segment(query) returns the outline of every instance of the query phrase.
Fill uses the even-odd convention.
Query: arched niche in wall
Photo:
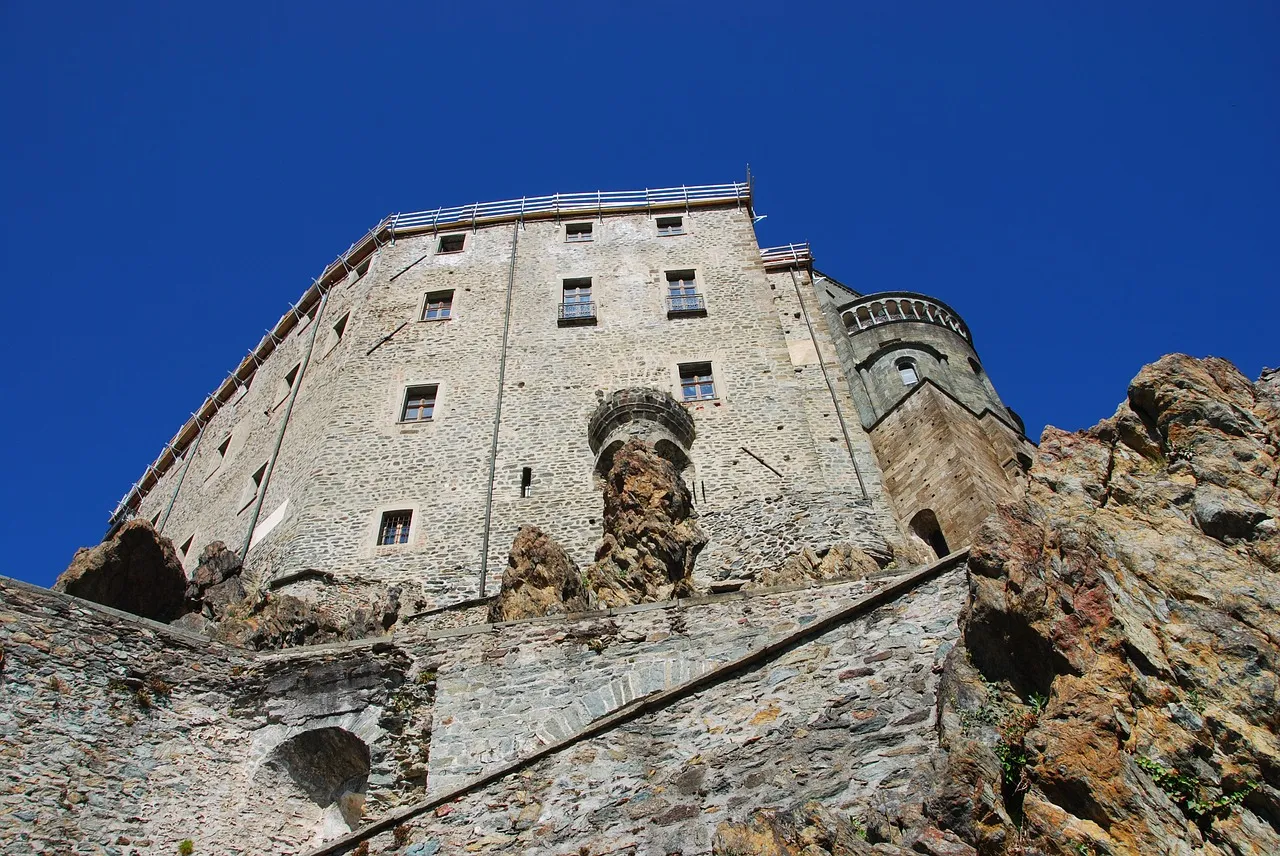
[[[319,838],[328,839],[357,828],[362,818],[371,760],[370,750],[363,740],[345,729],[337,727],[323,727],[302,732],[282,742],[269,756],[265,766],[279,775],[278,784],[287,788],[286,780],[291,782],[305,799],[319,809]]]
[[[938,558],[948,555],[950,551],[935,513],[930,509],[925,509],[918,512],[911,520],[909,526],[912,534],[924,541],[931,548]]]
[[[604,398],[588,422],[588,439],[591,450],[596,457],[595,472],[602,476],[608,472],[617,451],[629,439],[644,440],[682,472],[691,464],[690,449],[695,436],[693,419],[684,407],[667,393],[649,388],[632,388],[617,391]]]

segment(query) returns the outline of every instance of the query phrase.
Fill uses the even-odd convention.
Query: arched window
[[[914,361],[907,358],[897,360],[896,365],[904,386],[912,386],[918,383],[919,379]]]

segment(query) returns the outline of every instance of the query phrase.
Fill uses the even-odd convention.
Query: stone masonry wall
[[[644,715],[410,820],[398,847],[385,832],[372,840],[371,851],[417,856],[438,853],[601,853],[653,856],[707,854],[718,823],[743,820],[753,808],[789,808],[813,799],[866,825],[871,814],[919,799],[932,774],[938,674],[959,633],[955,622],[964,598],[965,575],[962,567],[925,584],[885,606],[781,654],[776,660],[723,680],[665,708]],[[762,610],[747,612],[747,602],[740,603],[739,633],[756,645],[815,618],[828,603],[782,598],[757,601]],[[654,679],[615,680],[595,693],[600,711],[658,682],[657,669],[642,661],[632,675],[654,675]],[[570,640],[527,636],[504,655],[502,674],[537,677],[518,663],[526,653]],[[678,645],[679,662],[689,662],[690,675],[714,665],[734,649],[731,641],[705,652]],[[656,638],[645,648],[669,643],[659,615],[628,628]],[[598,657],[616,662],[642,642],[621,637]],[[467,718],[474,724],[489,709],[483,704]],[[734,611],[728,609],[719,628],[733,627]],[[570,654],[584,664],[594,653]],[[781,619],[775,626],[766,617],[775,611]]]
[[[1022,489],[1004,464],[1022,444],[1007,427],[988,416],[982,421],[930,383],[924,383],[871,432],[883,467],[885,482],[901,520],[910,521],[920,509],[933,510],[949,545],[956,547],[970,543],[979,525],[999,503],[1012,500]]]
[[[215,646],[158,625],[19,583],[0,580],[0,754],[6,787],[0,794],[0,853],[21,854],[172,854],[189,837],[197,854],[304,853],[364,818],[373,819],[579,729],[644,694],[670,687],[759,648],[888,583],[887,574],[855,582],[653,604],[590,615],[453,629],[409,628],[389,638],[256,654]],[[652,813],[655,841],[707,839],[706,820],[798,785],[781,760],[775,778],[740,781],[760,764],[750,746],[757,742],[796,759],[822,748],[799,732],[817,716],[866,739],[866,752],[835,758],[818,778],[842,775],[849,784],[842,802],[855,803],[873,790],[903,786],[921,760],[932,709],[932,665],[949,646],[964,593],[964,571],[955,569],[750,674],[720,680],[700,694],[697,704],[657,723],[629,725],[593,752],[590,776],[605,776],[611,792],[631,794],[600,820],[611,829]],[[529,851],[549,851],[550,841],[586,840],[582,819],[596,802],[560,807],[581,784],[558,790],[586,768],[535,781],[544,816],[525,799],[523,827],[492,814],[493,805],[516,806],[506,791],[531,787],[525,779],[504,783],[482,804],[462,810],[473,817],[468,844],[483,830],[490,849],[523,829]],[[311,772],[280,766],[286,747],[322,732],[340,733],[367,747],[369,768],[358,794],[329,805],[307,788]],[[640,781],[685,774],[689,766],[704,766],[717,796],[695,811],[688,785],[663,785],[646,804]],[[548,762],[555,770],[582,765],[568,757]],[[751,797],[728,802],[736,788]],[[451,841],[464,832],[440,831]]]
[[[814,347],[791,274],[765,274],[747,210],[731,206],[683,211],[685,235],[659,236],[651,216],[632,214],[594,218],[591,242],[566,242],[564,223],[547,220],[463,230],[463,252],[438,253],[438,235],[407,236],[377,250],[367,274],[334,288],[319,318],[288,335],[260,369],[244,399],[219,411],[208,428],[163,531],[193,552],[216,538],[238,548],[247,531],[253,497],[250,477],[268,458],[283,418],[284,374],[301,361],[312,327],[318,335],[263,505],[254,546],[247,559],[251,580],[316,568],[350,585],[402,584],[407,610],[425,610],[496,591],[511,538],[521,524],[537,525],[557,538],[580,564],[589,561],[600,536],[601,499],[587,437],[587,420],[602,398],[620,387],[648,386],[679,395],[679,363],[711,362],[718,397],[690,406],[696,429],[688,476],[700,511],[722,510],[787,490],[854,492],[857,480],[817,352],[836,368],[832,339],[809,292],[818,348]],[[486,500],[513,238],[516,242],[509,338],[493,496],[486,593],[479,592]],[[861,520],[887,536],[894,528],[865,433],[858,429],[846,391],[838,393],[875,514]],[[590,276],[598,318],[595,326],[557,326],[564,279]],[[706,317],[666,317],[667,271],[693,271],[707,308]],[[407,386],[437,384],[436,414],[430,422],[398,422]],[[377,545],[381,515],[399,509],[414,515],[408,544]],[[169,470],[141,504],[142,517],[164,513],[181,466]],[[444,321],[420,321],[425,294],[452,291],[452,315]],[[532,471],[530,495],[521,496],[521,473]],[[339,342],[332,326],[345,316],[345,331]]]

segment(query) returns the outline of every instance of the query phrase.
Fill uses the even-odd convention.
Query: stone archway
[[[913,516],[909,525],[911,532],[926,543],[931,548],[938,558],[948,555],[950,551],[940,525],[934,512],[929,509],[924,509]]]
[[[690,449],[695,437],[694,422],[686,409],[669,394],[652,388],[632,388],[616,391],[601,401],[588,423],[588,442],[595,457],[595,472],[602,476],[607,472],[617,451],[629,439],[643,440],[681,471],[685,470],[691,463]]]
[[[364,798],[370,772],[371,756],[369,748],[360,738],[345,729],[337,727],[323,727],[302,732],[282,742],[269,756],[266,766],[288,776],[306,798],[321,810],[321,837],[326,839],[358,827],[363,815]]]

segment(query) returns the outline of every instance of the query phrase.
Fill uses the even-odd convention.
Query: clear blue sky
[[[39,3],[16,0],[0,4],[4,132],[0,145],[6,323],[1,337],[4,574],[49,585],[77,548],[101,538],[110,509],[196,406],[333,257],[386,213],[546,193],[737,181],[753,167],[762,243],[811,240],[821,269],[861,290],[910,289],[938,296],[963,313],[996,386],[1037,436],[1044,423],[1078,429],[1110,414],[1139,366],[1169,351],[1226,356],[1251,376],[1280,361],[1277,284],[1280,258],[1280,7],[1273,3],[628,3],[236,4]]]

